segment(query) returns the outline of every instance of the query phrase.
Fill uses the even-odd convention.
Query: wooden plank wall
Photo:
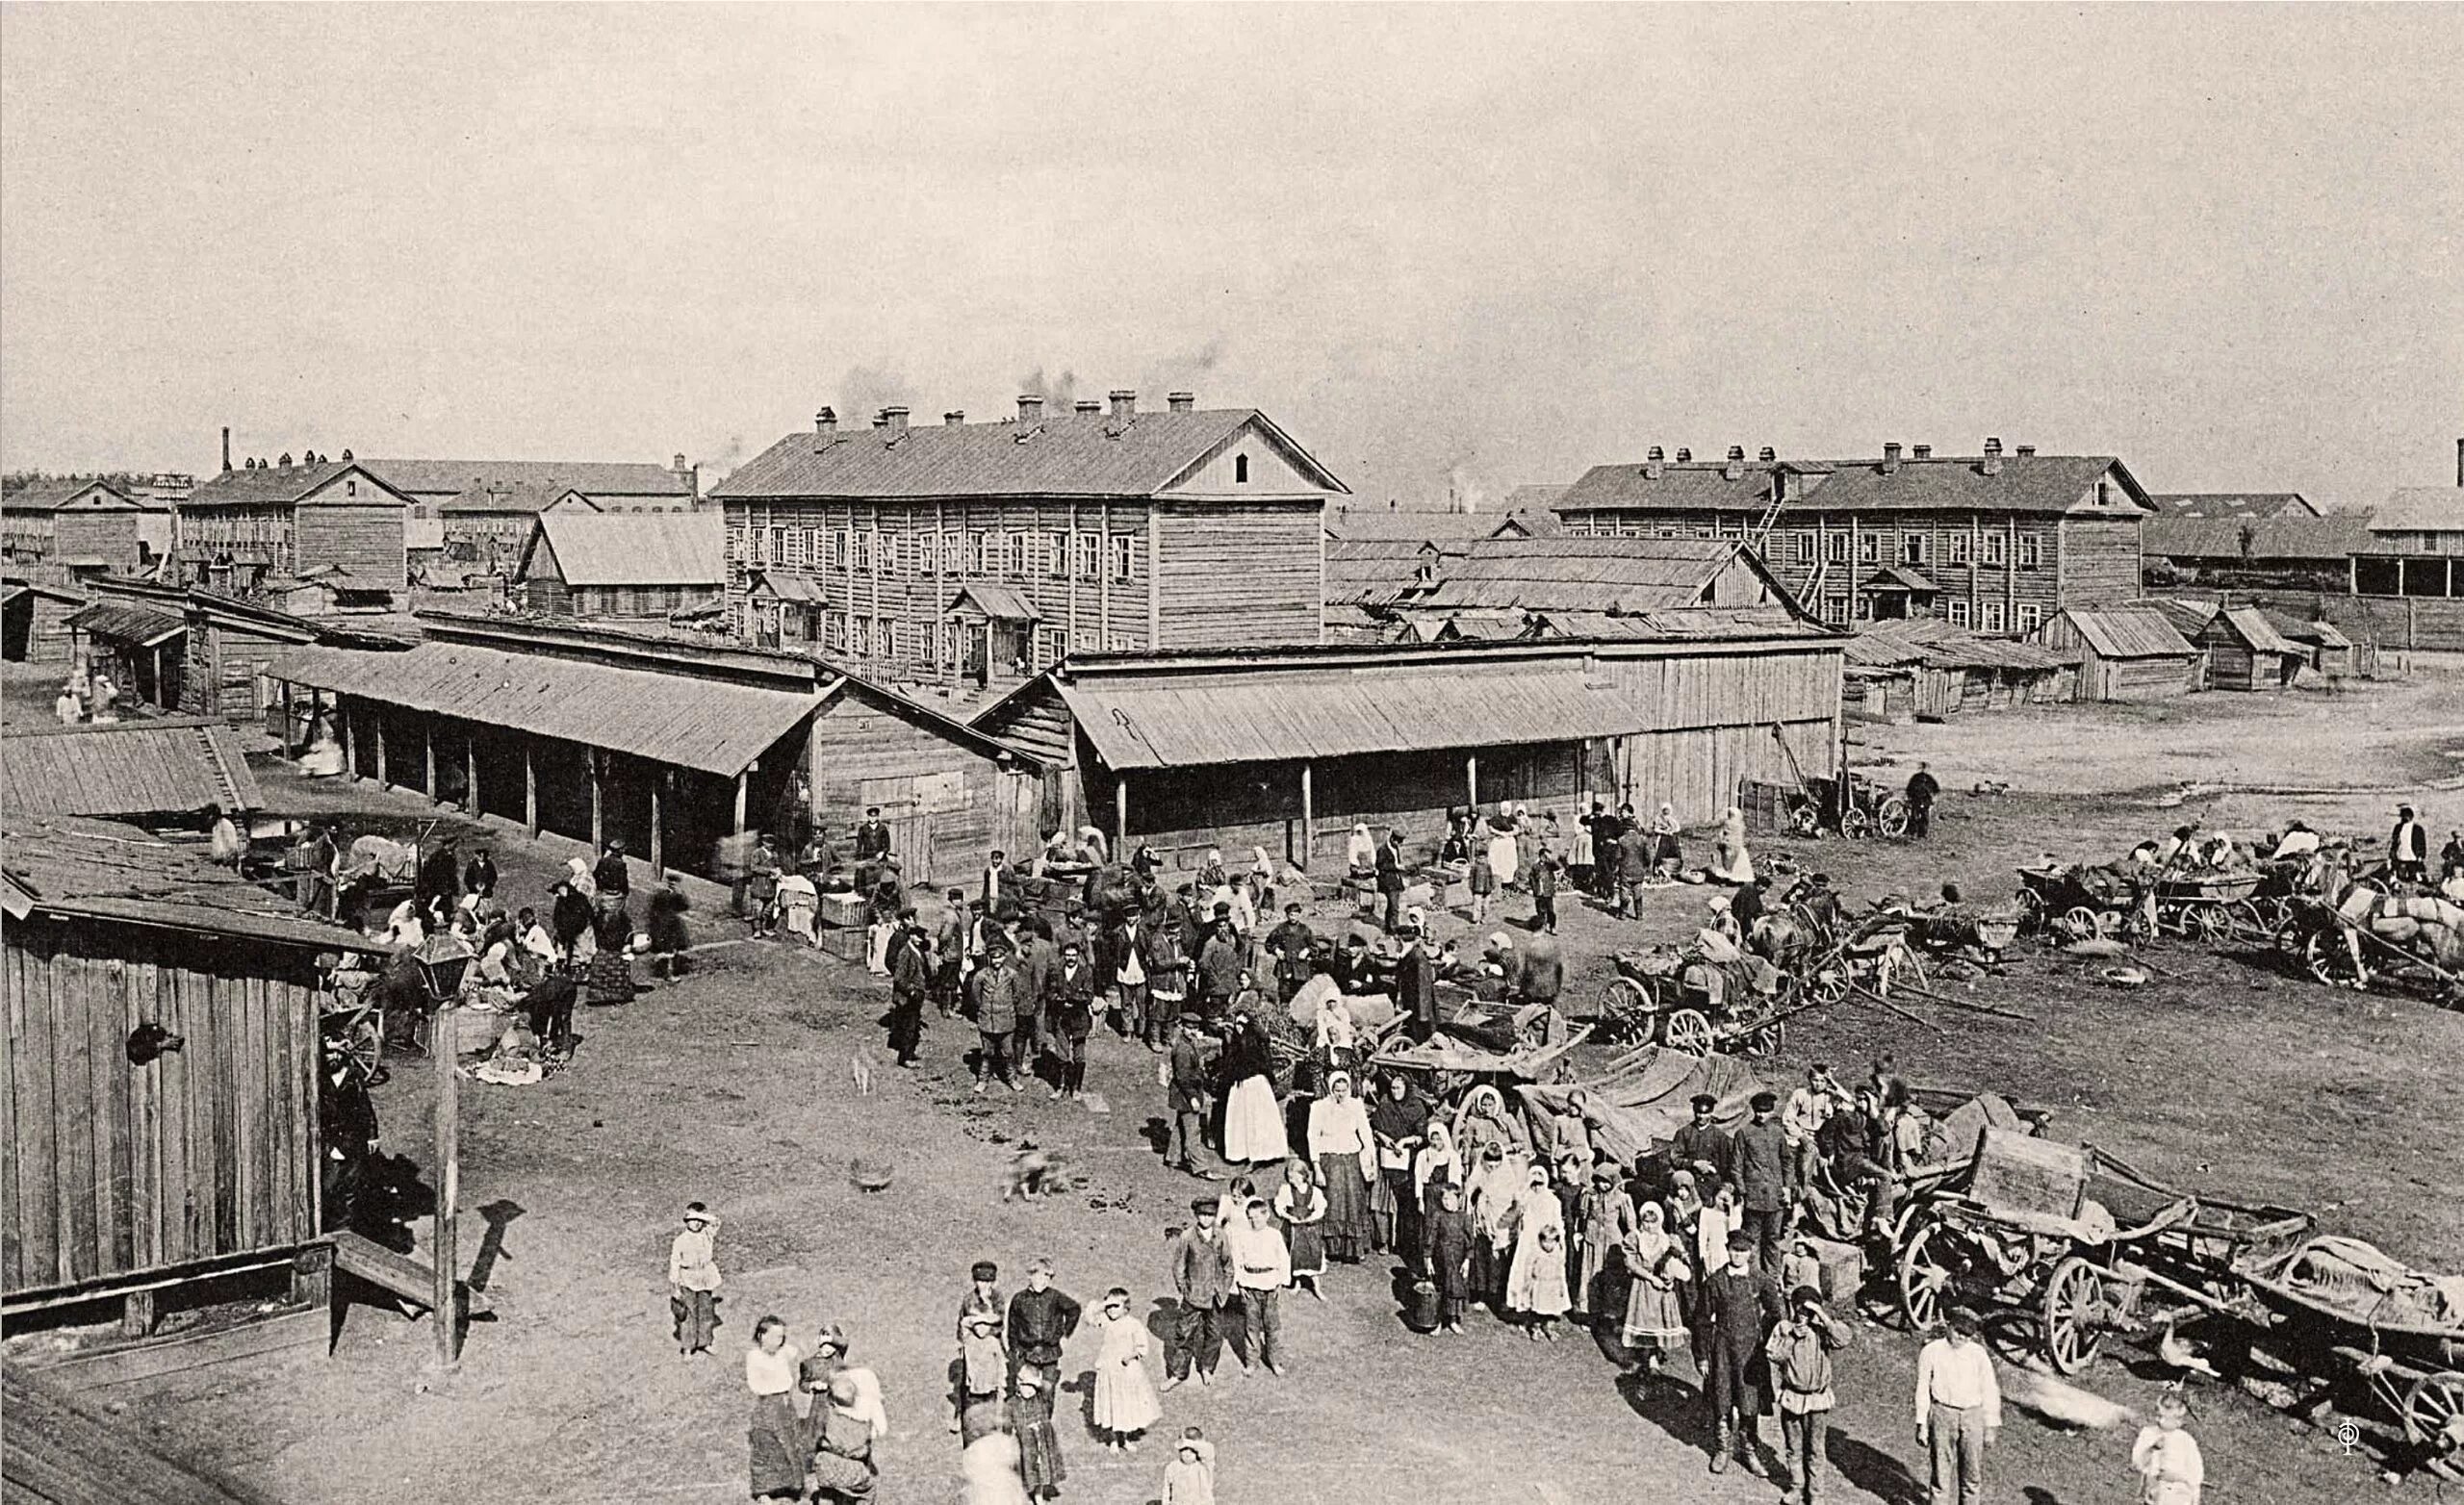
[[[1245,647],[1265,644],[1307,644],[1319,642],[1324,511],[1319,503],[1211,502],[1188,506],[1159,505],[1161,542],[1157,563],[1162,636],[1156,647],[1169,649]]]
[[[1040,780],[1030,768],[1003,769],[996,760],[945,735],[926,721],[906,717],[844,692],[814,717],[808,748],[816,819],[834,843],[845,842],[868,805],[881,804],[908,880],[962,881],[978,872],[989,851],[999,849],[1014,856],[1032,853],[1040,843]],[[919,798],[918,779],[955,774],[961,778],[962,799],[953,806],[932,809]]]
[[[306,957],[296,952],[105,927],[67,928],[38,917],[10,925],[5,947],[6,1041],[5,1166],[0,1166],[0,1286],[8,1295],[82,1285],[217,1257],[298,1245],[319,1232],[318,1004]],[[185,1038],[185,1048],[133,1067],[124,1049],[129,1033],[149,1018]],[[269,963],[298,970],[266,976]]]
[[[407,560],[403,510],[398,502],[368,504],[317,500],[296,508],[298,569],[304,570],[332,565],[346,569],[355,589],[402,590],[407,584]]]
[[[2136,516],[2124,518],[2097,517],[2066,517],[2060,523],[2059,596],[2064,605],[2121,602],[2135,599],[2142,593],[2141,520]]]

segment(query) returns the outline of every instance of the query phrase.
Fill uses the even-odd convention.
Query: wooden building
[[[2351,588],[2354,595],[2443,600],[2464,598],[2464,441],[2459,441],[2457,486],[2398,488],[2370,517],[2367,539],[2350,557]]]
[[[2283,637],[2305,650],[2309,667],[2324,679],[2348,677],[2361,671],[2360,657],[2353,640],[2330,622],[2323,619],[2307,620],[2284,620],[2269,613]]]
[[[466,574],[497,574],[511,579],[538,528],[539,519],[552,510],[596,513],[603,510],[583,493],[573,487],[515,485],[474,490],[439,503],[436,517],[438,564],[458,568]]]
[[[11,662],[68,663],[72,655],[73,633],[67,619],[90,602],[88,597],[76,591],[37,581],[13,577],[0,582],[0,656]]]
[[[1032,829],[1042,785],[1037,761],[883,687],[841,675],[808,655],[630,631],[614,625],[429,612],[420,617],[425,640],[402,652],[317,648],[295,653],[272,668],[312,722],[337,731],[352,775],[418,791],[474,813],[598,846],[617,838],[648,864],[711,877],[721,837],[775,826],[794,772],[813,790],[815,820],[841,836],[871,804],[896,813],[906,849],[953,878],[972,869],[968,842]]]
[[[1673,804],[1689,823],[1714,820],[1745,778],[1778,781],[1838,764],[1841,642],[1820,628],[1744,625],[1723,633],[1703,625],[1684,637],[1666,630],[1614,641],[1472,642],[1075,656],[982,712],[972,725],[1052,767],[1046,826],[1095,824],[1125,844],[1146,844],[1191,862],[1208,848],[1263,848],[1305,865],[1338,864],[1351,825],[1399,826],[1422,855],[1434,847],[1447,808],[1511,799],[1569,815],[1590,799]]]
[[[2166,600],[2158,606],[2204,657],[2203,683],[2207,689],[2269,691],[2292,688],[2310,656],[2300,646],[2286,639],[2259,607],[2202,601]]]
[[[1894,723],[1941,719],[1964,711],[2005,709],[2020,705],[2064,702],[2077,698],[2080,651],[1978,634],[1927,616],[1871,623],[1847,640],[1844,656],[1847,710],[1865,719]]]
[[[2300,493],[2268,493],[2151,494],[2147,499],[2155,518],[2260,522],[2279,519],[2319,518],[2325,514]]]
[[[298,916],[287,903],[133,827],[63,816],[28,817],[10,811],[2,837],[8,1058],[0,1284],[8,1314],[121,1297],[130,1326],[143,1331],[156,1292],[240,1271],[288,1267],[296,1299],[323,1306],[331,1250],[321,1239],[319,954],[359,944],[355,932]],[[178,1037],[176,1048],[150,1049],[163,1033]],[[321,1311],[312,1337],[325,1338]]]
[[[451,518],[459,501],[464,516],[484,515],[492,509],[477,504],[493,494],[510,498],[554,497],[574,490],[588,496],[601,511],[693,511],[699,500],[699,472],[680,453],[666,469],[652,463],[562,460],[533,461],[434,459],[372,459],[363,462],[391,487],[411,498],[419,516]],[[513,550],[519,551],[526,525],[513,540]],[[535,506],[522,516],[536,517]]]
[[[359,462],[346,458],[228,469],[195,488],[177,507],[177,548],[182,580],[243,596],[270,579],[295,579],[322,566],[342,571],[361,594],[386,599],[407,588],[407,556],[403,522],[412,501]]]
[[[2025,635],[2065,606],[2124,601],[2140,594],[2140,528],[2148,510],[2144,493],[2120,461],[2111,456],[2045,456],[2025,446],[2007,456],[1995,438],[1977,456],[1937,457],[1928,446],[1886,445],[1879,460],[1781,461],[1768,449],[1751,463],[1732,446],[1725,462],[1696,463],[1683,448],[1669,462],[1656,446],[1643,462],[1596,467],[1572,485],[1555,505],[1571,535],[1751,539],[1783,583],[1824,621],[1840,625],[1889,615],[1933,615],[1989,635]]]
[[[1189,394],[1172,394],[1167,412],[1140,412],[1133,392],[1115,392],[1109,404],[1046,415],[1041,397],[1021,396],[1015,420],[972,423],[954,412],[941,424],[911,426],[905,407],[886,408],[869,428],[842,430],[830,409],[818,414],[814,432],[783,438],[714,489],[727,520],[728,604],[739,630],[757,644],[811,643],[833,659],[865,666],[874,676],[1015,682],[1015,668],[1043,669],[1072,651],[1209,649],[1263,642],[1319,643],[1322,634],[1323,505],[1345,487],[1262,413],[1248,409],[1198,411]],[[1003,644],[1025,649],[1005,662]]]
[[[725,527],[721,516],[708,512],[612,514],[567,506],[539,512],[514,575],[515,596],[532,614],[604,619],[662,620],[707,611],[719,603],[727,576]]]
[[[229,727],[215,719],[175,717],[71,726],[48,725],[11,728],[6,765],[0,767],[0,808],[12,816],[85,816],[127,821],[150,827],[167,823],[202,827],[201,813],[214,806],[235,815],[263,807],[263,795]]]
[[[310,620],[210,591],[136,581],[95,580],[92,603],[68,618],[80,649],[94,665],[112,673],[124,694],[163,709],[233,722],[261,721],[273,704],[275,685],[266,671],[272,658],[294,648],[314,643],[346,644],[369,640],[370,635],[338,623]]]
[[[151,570],[172,548],[172,509],[165,501],[136,495],[110,480],[98,478],[31,478],[0,497],[0,556],[30,578],[57,581],[88,574],[140,574]]]
[[[2034,638],[2048,648],[2080,654],[2079,699],[2098,702],[2160,700],[2188,694],[2201,687],[2204,657],[2159,610],[2150,606],[2067,607],[2048,621]]]
[[[2243,519],[2166,516],[2148,520],[2142,533],[2146,577],[2151,585],[2194,583],[2252,588],[2346,590],[2354,553],[2370,546],[2369,515],[2358,513],[2313,514],[2289,512],[2279,516]]]

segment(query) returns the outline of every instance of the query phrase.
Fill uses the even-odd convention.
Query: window
[[[876,573],[883,574],[896,574],[902,566],[900,560],[902,536],[896,532],[875,534]]]
[[[843,528],[836,528],[830,531],[826,536],[826,552],[821,562],[831,571],[844,571],[849,558],[849,532]]]
[[[1800,565],[1812,563],[1814,553],[1814,542],[1812,534],[1799,532],[1789,539],[1790,551],[1794,562]]]
[[[791,568],[804,568],[808,562],[807,550],[810,530],[799,527],[786,529],[780,564]]]
[[[2002,532],[1989,532],[1982,535],[1981,544],[1982,562],[1986,567],[1998,568],[2005,566],[2007,557],[2007,538]]]
[[[1134,576],[1137,553],[1136,548],[1136,535],[1127,533],[1116,533],[1111,538],[1111,560],[1112,577],[1116,581],[1128,581]]]
[[[868,532],[858,530],[851,532],[853,550],[852,570],[859,574],[870,574],[874,568],[872,556],[874,536]]]
[[[1947,563],[1956,566],[1964,566],[1970,564],[1973,556],[1973,537],[1968,531],[1954,531],[1947,536],[1945,552]]]
[[[2022,603],[2016,607],[2016,630],[2022,635],[2034,634],[2041,625],[2043,621],[2043,606],[2032,603]]]
[[[872,621],[872,650],[875,656],[886,658],[892,656],[892,649],[890,629],[891,625],[887,619],[876,617]]]
[[[1234,480],[1236,484],[1246,484],[1249,479],[1249,461],[1245,453],[1235,456],[1234,471]]]
[[[1045,535],[1043,543],[1045,571],[1052,578],[1067,578],[1070,573],[1070,534],[1055,532]]]
[[[2100,479],[2095,486],[2095,504],[2100,507],[2114,505],[2114,500],[2112,483],[2108,480]]]
[[[1980,610],[1981,616],[1980,630],[1989,634],[1997,634],[2004,631],[2006,623],[2005,602],[1999,599],[1989,599],[1981,603]]]
[[[1071,573],[1080,579],[1094,579],[1098,576],[1100,551],[1098,535],[1090,531],[1079,531],[1071,534]]]
[[[1108,634],[1105,638],[1105,650],[1116,652],[1133,651],[1137,646],[1126,636],[1117,634]]]
[[[1860,621],[1870,620],[1872,616],[1872,599],[1865,595],[1860,595],[1855,601],[1855,618]]]
[[[1032,667],[1038,671],[1045,670],[1060,661],[1065,650],[1065,639],[1062,628],[1048,625],[1038,625],[1034,631]]]
[[[1951,625],[1964,628],[1969,625],[1971,615],[1969,601],[1962,598],[1953,598],[1946,602],[1946,617]]]
[[[976,574],[986,573],[987,536],[984,532],[969,530],[962,535],[963,541],[960,569],[962,574]]]
[[[1902,535],[1900,542],[1900,557],[1902,563],[1912,566],[1924,566],[1929,562],[1931,539],[1926,535],[1918,534]]]
[[[1850,540],[1845,532],[1832,532],[1825,536],[1825,556],[1828,561],[1844,563],[1849,560]]]
[[[787,528],[780,525],[772,525],[766,529],[768,535],[764,556],[773,563],[783,562],[785,556]]]
[[[1833,595],[1823,598],[1820,609],[1821,620],[1829,624],[1839,625],[1848,622],[1848,610],[1845,596]]]
[[[1006,575],[1020,576],[1032,574],[1032,535],[1024,533],[1010,533],[1005,536],[1003,545],[1002,573]]]
[[[1857,558],[1860,563],[1878,563],[1880,559],[1880,537],[1872,533],[1863,533],[1857,538]]]
[[[348,478],[346,484],[346,496],[350,497],[356,497],[356,478]],[[2100,483],[2100,492],[2102,487]]]
[[[1620,536],[1642,536],[1643,531],[1641,523],[1630,522],[1620,524],[1619,532]],[[1672,539],[1681,536],[1679,529],[1673,525],[1665,525],[1656,529],[1656,536]]]
[[[1714,536],[1713,529],[1710,525],[1698,523],[1689,530],[1690,536],[1696,539],[1707,539]]]
[[[2042,563],[2042,538],[2034,532],[2020,535],[2018,542],[2018,563],[2021,570],[2036,570],[2040,568]]]

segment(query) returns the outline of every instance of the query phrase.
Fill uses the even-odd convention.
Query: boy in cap
[[[1833,1318],[1822,1306],[1818,1289],[1810,1284],[1795,1287],[1789,1294],[1787,1314],[1773,1328],[1768,1338],[1767,1362],[1774,1383],[1782,1441],[1782,1455],[1794,1488],[1784,1485],[1783,1499],[1815,1505],[1819,1492],[1819,1474],[1829,1414],[1835,1408],[1832,1356],[1848,1345],[1851,1332]]]
[[[1215,1224],[1219,1200],[1201,1197],[1191,1202],[1192,1222],[1174,1240],[1171,1259],[1178,1307],[1177,1331],[1168,1356],[1168,1377],[1159,1390],[1167,1392],[1184,1383],[1194,1366],[1200,1385],[1211,1385],[1223,1344],[1222,1310],[1235,1295],[1235,1271],[1230,1252]]]
[[[1990,1356],[1978,1338],[1980,1323],[1976,1313],[1962,1304],[1949,1308],[1943,1332],[1919,1350],[1914,1398],[1916,1441],[1929,1450],[1932,1505],[1974,1505],[1982,1496],[1984,1459],[2001,1425],[2001,1397]]]
[[[684,1209],[681,1231],[672,1240],[668,1270],[675,1330],[680,1355],[686,1358],[708,1351],[718,1324],[717,1303],[722,1278],[715,1263],[714,1235],[720,1219],[697,1200]]]

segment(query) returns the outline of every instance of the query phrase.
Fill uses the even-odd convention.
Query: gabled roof
[[[1892,668],[1918,665],[1947,671],[1980,668],[2024,672],[2047,672],[2079,662],[2079,652],[1974,632],[1935,618],[1920,617],[1864,625],[1846,642],[1844,663],[1850,669]]]
[[[1893,564],[1879,569],[1858,588],[1866,591],[1903,591],[1914,594],[1938,594],[1940,587],[1921,571],[1912,566]]]
[[[1326,537],[1333,542],[1415,542],[1468,541],[1491,537],[1505,521],[1497,514],[1340,506],[1327,509],[1324,520]]]
[[[1508,513],[1525,511],[1548,513],[1570,488],[1566,483],[1530,483],[1512,487],[1506,495],[1504,505]]]
[[[2302,649],[2283,636],[2260,608],[2254,605],[2224,606],[2220,613],[2220,620],[2235,635],[2255,651],[2306,656]]]
[[[65,512],[106,511],[115,512],[168,512],[167,506],[159,502],[148,505],[127,496],[106,483],[96,482],[89,485],[58,503],[56,510]]]
[[[1629,616],[1648,613],[1671,617],[1715,605],[1754,610],[1769,631],[1814,624],[1758,557],[1739,540],[1558,536],[1551,538],[1497,538],[1426,547],[1405,543],[1328,544],[1330,593],[1354,605],[1453,617],[1491,611]],[[1716,586],[1749,573],[1763,600],[1714,600]],[[1424,570],[1435,578],[1423,584]]]
[[[726,582],[725,520],[718,512],[603,513],[558,510],[541,514],[515,578],[527,578],[536,549],[549,548],[568,586],[717,586]]]
[[[12,816],[64,815],[118,817],[193,812],[215,804],[234,812],[261,808],[264,797],[230,728],[216,719],[166,718],[73,726],[38,726],[11,729],[8,757],[0,765],[0,807]]]
[[[1670,512],[1735,511],[1760,513],[1770,506],[1774,470],[1789,471],[1809,477],[1802,504],[1808,512],[1928,510],[2059,514],[2081,508],[2097,481],[2112,472],[2129,499],[2145,507],[2145,493],[2117,458],[2109,456],[2005,455],[1990,475],[1986,456],[1904,459],[1893,466],[1881,460],[1744,462],[1732,481],[1724,462],[1630,463],[1595,467],[1577,481],[1556,504],[1558,510],[1630,509]]]
[[[2157,606],[2068,607],[2063,613],[2095,653],[2104,658],[2192,657],[2198,651]]]
[[[2464,487],[2414,487],[2395,489],[2371,520],[2370,528],[2374,534],[2395,531],[2464,531]]]
[[[1040,622],[1043,616],[1023,594],[1012,587],[979,582],[968,582],[962,585],[944,611],[943,615],[977,614],[997,622]]]
[[[93,477],[29,477],[0,494],[0,511],[32,512],[55,510],[97,492],[122,505],[136,507],[136,503],[108,481]]]
[[[0,898],[12,919],[35,913],[85,920],[102,920],[310,949],[365,950],[368,944],[354,930],[300,916],[294,905],[204,859],[200,851],[167,844],[132,826],[63,815],[32,816],[10,810],[0,834]]]
[[[371,459],[361,462],[398,490],[426,497],[443,495],[458,497],[474,491],[544,489],[552,493],[572,489],[611,496],[690,498],[694,491],[690,474],[650,463],[578,461]]]
[[[548,482],[520,482],[470,488],[438,504],[439,515],[494,514],[537,514],[570,496],[595,511],[600,509],[581,489],[567,484]]]
[[[748,594],[767,595],[779,600],[805,603],[818,603],[826,599],[818,582],[805,574],[782,570],[756,570]]]
[[[2322,516],[2320,510],[2297,492],[2289,493],[2154,494],[2147,498],[2160,517],[2242,520]]]
[[[2330,650],[2350,649],[2353,641],[2331,623],[2325,620],[2291,621],[2271,613],[2270,618],[2284,637],[2296,643]]]
[[[1062,415],[1024,424],[1014,421],[843,429],[828,434],[798,432],[780,441],[731,474],[712,494],[726,499],[783,497],[919,498],[1016,496],[1087,497],[1155,497],[1246,431],[1253,431],[1318,490],[1348,495],[1348,489],[1257,409],[1139,413],[1125,421],[1106,415]]]
[[[295,503],[338,478],[353,473],[371,482],[384,496],[408,506],[412,500],[358,461],[327,460],[315,463],[226,471],[204,481],[177,504],[183,510],[229,506],[263,506]],[[372,496],[364,499],[373,502],[381,498]]]
[[[2243,519],[2163,516],[2148,519],[2142,527],[2142,556],[2176,559],[2246,559],[2255,565],[2279,560],[2333,559],[2368,548],[2372,520],[2365,515],[2343,513],[2316,516],[2305,514]]]

